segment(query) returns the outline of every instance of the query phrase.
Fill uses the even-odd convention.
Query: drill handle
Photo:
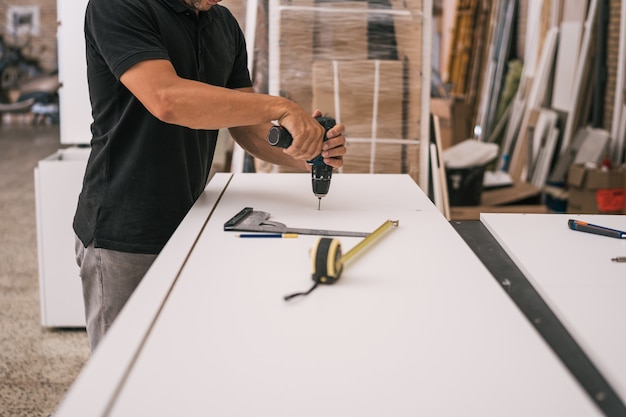
[[[269,131],[267,141],[272,146],[283,148],[288,148],[292,143],[293,139],[291,135],[288,130],[281,126],[272,126]],[[315,119],[324,127],[325,132],[324,135],[324,141],[328,140],[327,133],[336,123],[334,119],[328,117],[320,116]]]
[[[268,143],[272,146],[283,148],[288,148],[291,144],[293,140],[292,136],[284,127],[280,126],[274,126],[269,130],[268,137]]]

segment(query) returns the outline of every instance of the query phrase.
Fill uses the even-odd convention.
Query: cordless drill
[[[321,154],[313,159],[307,161],[311,166],[311,174],[313,194],[318,198],[318,211],[320,208],[321,202],[321,198],[325,196],[328,192],[332,175],[333,168],[325,163]],[[280,126],[273,126],[270,130],[268,136],[268,141],[270,145],[282,148],[288,148],[291,144],[293,139],[290,133],[284,128]],[[336,123],[334,119],[326,117],[320,116],[315,119],[325,128],[324,141],[328,140],[327,133]]]

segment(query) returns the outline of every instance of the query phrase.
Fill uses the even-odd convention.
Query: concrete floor
[[[0,124],[0,417],[39,416],[50,416],[90,355],[85,330],[45,329],[41,327],[40,318],[35,209],[33,170],[39,160],[51,154],[61,147],[58,125],[44,126],[33,126],[29,124]]]

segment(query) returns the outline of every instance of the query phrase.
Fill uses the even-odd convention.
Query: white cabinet
[[[72,222],[90,148],[78,146],[89,143],[91,118],[87,84],[83,29],[84,13],[88,0],[57,0],[59,79],[62,85],[59,91],[60,101],[60,133],[62,143],[77,145],[59,151],[40,161],[34,171],[36,200],[38,256],[41,315],[41,322],[44,327],[85,327],[85,322],[81,283],[74,253],[74,236]]]
[[[85,323],[81,283],[74,255],[74,233],[71,227],[89,151],[89,148],[69,148],[60,151],[40,161],[35,169],[35,182],[40,295],[41,322],[44,327],[83,327]]]

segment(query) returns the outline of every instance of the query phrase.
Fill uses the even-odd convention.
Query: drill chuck
[[[311,166],[311,176],[313,193],[319,200],[328,193],[333,169],[332,167],[324,163],[322,155],[319,155],[311,160],[307,161]],[[270,130],[268,136],[268,142],[270,145],[282,148],[288,148],[291,144],[293,139],[289,132],[284,128],[279,126],[273,126]],[[324,141],[328,139],[326,132],[336,125],[335,119],[320,116],[315,119],[325,128]]]
[[[330,187],[330,183],[332,175],[332,169],[329,165],[323,164],[318,165],[313,165],[312,168],[311,174],[313,194],[318,198],[324,197],[328,192]]]

